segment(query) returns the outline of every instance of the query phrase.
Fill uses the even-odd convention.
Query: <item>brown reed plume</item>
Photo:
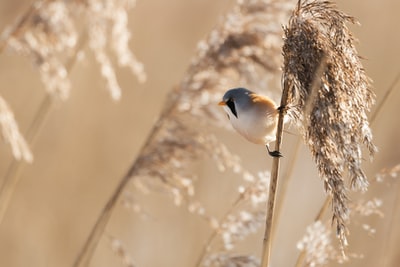
[[[367,177],[361,167],[362,159],[362,148],[365,144],[371,156],[377,150],[372,141],[372,136],[367,117],[368,113],[376,98],[370,88],[370,80],[365,73],[354,44],[354,38],[345,23],[357,23],[354,18],[345,14],[337,9],[336,5],[328,1],[300,1],[285,29],[283,52],[284,58],[283,79],[289,86],[289,110],[299,125],[305,141],[314,157],[320,176],[324,182],[325,189],[332,197],[333,221],[336,225],[336,232],[343,249],[347,244],[346,236],[347,232],[346,224],[349,214],[347,191],[348,187],[345,182],[344,176],[349,177],[352,189],[366,190],[368,185]]]

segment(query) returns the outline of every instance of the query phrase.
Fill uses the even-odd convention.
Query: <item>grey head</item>
[[[241,109],[246,109],[251,103],[251,99],[250,95],[255,93],[245,88],[234,88],[229,90],[224,94],[223,99],[223,100],[229,108],[236,118],[238,118],[238,116],[237,111]]]

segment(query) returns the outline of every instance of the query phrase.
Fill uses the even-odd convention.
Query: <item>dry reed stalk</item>
[[[347,233],[346,223],[348,219],[347,187],[344,181],[344,176],[349,175],[352,189],[366,190],[368,183],[365,174],[361,168],[362,157],[361,148],[364,143],[372,156],[376,149],[372,142],[372,135],[366,115],[374,102],[374,95],[369,87],[369,78],[366,76],[354,45],[353,38],[345,23],[355,23],[355,19],[337,10],[335,5],[328,1],[299,1],[298,5],[285,29],[285,43],[283,48],[284,60],[284,81],[292,83],[289,94],[289,104],[294,107],[289,111],[294,113],[306,141],[316,162],[320,176],[324,180],[325,190],[332,195],[333,221],[336,225],[336,232],[343,250],[347,243],[346,237]],[[318,84],[318,90],[315,99],[310,99],[313,84]],[[316,76],[317,71],[323,60],[326,65],[321,76]],[[313,104],[309,113],[304,112],[308,100]]]
[[[266,227],[265,228],[263,243],[261,267],[269,267],[271,249],[272,247],[272,235],[274,215],[274,210],[276,199],[276,193],[278,185],[278,180],[280,164],[280,157],[274,157],[272,162],[271,177],[267,206],[267,214],[265,222]],[[279,113],[277,129],[275,145],[275,151],[280,151],[282,140],[284,117],[286,114],[286,108],[288,104],[288,98],[290,85],[284,81],[284,86],[281,99]]]
[[[314,75],[316,76],[310,85],[310,92],[307,100],[305,104],[303,109],[304,114],[309,114],[313,105],[313,101],[314,101],[320,86],[319,78],[325,70],[326,66],[326,61],[324,56],[322,56],[321,60],[318,67],[315,71]],[[287,89],[288,90],[290,90],[288,89],[294,85],[285,85]],[[304,259],[305,253],[304,254],[299,256],[300,259]],[[287,100],[288,95],[286,94],[281,97],[285,96]],[[311,123],[308,121],[306,121],[306,125],[307,124]],[[265,266],[268,266],[268,262],[267,262]],[[297,115],[294,115],[297,120]],[[272,240],[268,242],[272,243]],[[270,244],[266,244],[270,246],[272,245]],[[272,199],[271,201],[276,201]],[[279,134],[279,132],[276,133]],[[287,106],[282,106],[285,107]]]
[[[239,2],[226,17],[224,21],[213,30],[205,41],[199,42],[198,51],[180,86],[171,92],[159,118],[147,140],[127,174],[123,177],[99,216],[76,260],[74,266],[86,266],[90,260],[99,240],[102,235],[113,210],[121,194],[129,181],[135,178],[146,182],[157,181],[172,195],[176,204],[182,204],[194,195],[193,176],[189,168],[194,161],[200,158],[207,157],[212,158],[220,170],[231,169],[235,172],[243,172],[237,157],[232,155],[208,130],[211,125],[219,125],[223,122],[227,123],[226,117],[216,104],[226,89],[238,84],[244,84],[252,88],[264,88],[269,85],[272,87],[278,84],[277,74],[281,63],[280,55],[281,39],[281,27],[279,22],[287,19],[289,9],[279,1],[260,1],[248,0]]]

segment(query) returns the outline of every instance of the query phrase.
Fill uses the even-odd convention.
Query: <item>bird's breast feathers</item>
[[[267,144],[275,140],[275,134],[277,122],[276,109],[274,108],[272,109],[261,102],[256,101],[252,107],[245,110],[238,110],[238,117],[233,116],[229,116],[232,124],[235,129],[244,137],[251,142],[258,144]]]

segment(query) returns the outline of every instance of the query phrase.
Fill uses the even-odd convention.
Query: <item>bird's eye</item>
[[[237,118],[238,118],[234,102],[232,98],[230,98],[226,103],[226,104],[229,108],[234,116]]]

